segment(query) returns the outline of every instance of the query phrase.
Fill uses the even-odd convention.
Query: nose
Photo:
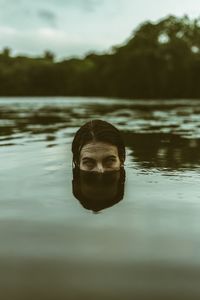
[[[97,163],[97,172],[102,173],[105,171],[103,166],[100,162],[98,165]]]

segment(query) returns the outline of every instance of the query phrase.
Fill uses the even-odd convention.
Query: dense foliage
[[[139,26],[133,33],[132,37],[123,45],[115,47],[107,54],[100,55],[93,53],[89,54],[82,59],[74,58],[55,63],[54,56],[51,52],[47,51],[43,57],[39,58],[21,57],[23,56],[12,57],[10,54],[10,49],[6,48],[0,55],[0,96],[48,96],[52,95],[63,96],[102,96],[128,98],[200,98],[200,19],[191,20],[186,16],[182,18],[177,18],[171,15],[157,23],[146,22]]]

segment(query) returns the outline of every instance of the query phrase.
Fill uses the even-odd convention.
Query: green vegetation
[[[124,45],[113,47],[111,53],[100,55],[93,53],[89,54],[83,59],[74,58],[55,63],[54,56],[50,51],[46,51],[43,57],[39,58],[30,58],[22,56],[15,57],[11,57],[10,49],[6,48],[0,55],[0,96],[99,96],[129,98],[200,98],[200,19],[191,20],[186,16],[182,18],[178,18],[170,16],[157,23],[146,22],[141,25],[134,31],[133,35]]]

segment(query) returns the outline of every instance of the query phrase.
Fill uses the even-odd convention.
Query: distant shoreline
[[[5,48],[0,55],[0,96],[7,97],[97,97],[128,99],[200,99],[200,43],[200,21],[190,19],[186,16],[180,18],[173,16],[169,16],[157,23],[145,22],[137,28],[130,39],[124,45],[113,47],[111,52],[103,54],[90,53],[83,58],[73,58],[57,62],[55,60],[54,54],[47,50],[42,57],[34,58],[22,56],[12,57],[10,48]]]

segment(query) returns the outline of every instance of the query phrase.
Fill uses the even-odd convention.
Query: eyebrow
[[[115,155],[111,155],[104,158],[104,159],[117,158]]]
[[[94,161],[94,159],[90,157],[85,157],[81,160],[85,161],[83,160],[90,160]]]
[[[115,159],[118,158],[114,155],[110,155],[102,159],[105,160],[111,159]],[[95,159],[91,157],[86,157],[88,156],[84,157],[83,156],[82,161],[88,161],[86,160],[95,161]]]

